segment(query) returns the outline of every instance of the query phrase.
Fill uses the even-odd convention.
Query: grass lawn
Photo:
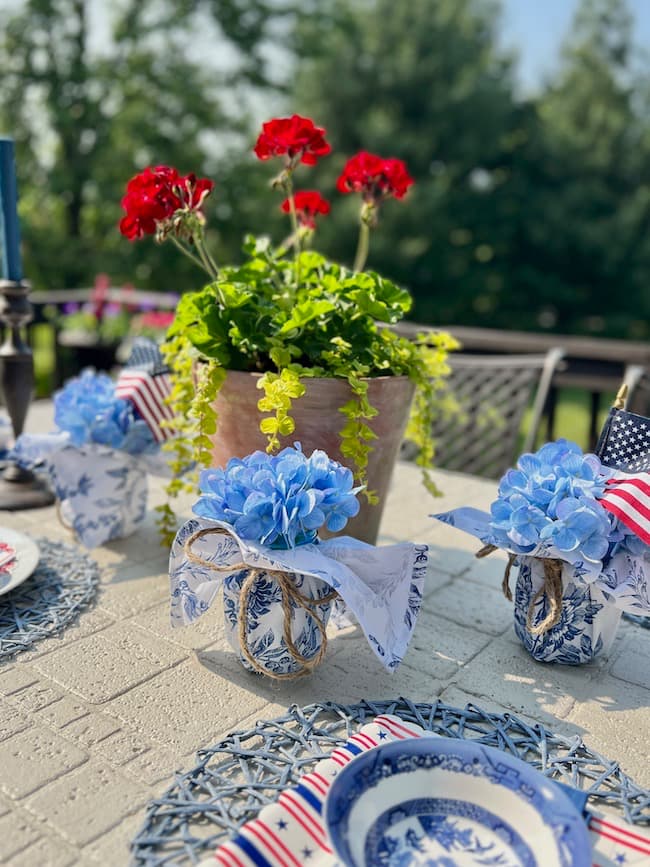
[[[34,359],[35,381],[35,394],[37,398],[48,397],[53,391],[53,375],[55,356],[55,349],[54,332],[51,326],[46,323],[41,323],[34,326],[30,332],[30,338]]]

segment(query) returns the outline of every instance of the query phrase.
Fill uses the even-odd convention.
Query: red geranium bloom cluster
[[[311,119],[294,114],[289,118],[277,118],[264,123],[254,149],[255,153],[260,160],[266,160],[275,156],[287,156],[291,166],[301,162],[308,165],[315,165],[319,158],[331,153],[331,146],[324,140],[325,129],[314,125]]]
[[[394,158],[383,158],[365,151],[361,151],[353,157],[348,160],[337,182],[337,188],[341,193],[362,192],[365,202],[376,203],[389,196],[401,199],[414,182],[408,173],[405,163],[401,160]]]
[[[139,327],[163,331],[168,329],[174,320],[175,316],[175,311],[147,311],[141,315],[138,321]]]
[[[119,226],[121,233],[131,240],[140,238],[147,234],[155,234],[159,224],[171,219],[178,210],[199,211],[203,201],[213,188],[213,182],[208,179],[197,179],[193,173],[182,177],[175,168],[165,166],[147,167],[127,183],[126,193],[121,203],[126,214],[122,219]]]
[[[315,219],[318,214],[327,215],[330,211],[330,203],[317,191],[298,191],[294,197],[294,201],[297,217],[302,226],[314,229],[316,224]],[[291,210],[290,201],[287,197],[281,205],[282,212],[289,214]]]

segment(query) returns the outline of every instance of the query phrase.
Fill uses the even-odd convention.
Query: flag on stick
[[[615,405],[610,411],[597,445],[596,452],[604,466],[612,470],[604,494],[598,499],[604,507],[618,518],[643,541],[650,546],[650,419],[627,411]]]
[[[119,376],[116,387],[116,395],[132,403],[136,410],[149,427],[158,443],[170,438],[175,434],[174,430],[160,423],[173,420],[172,408],[166,403],[171,391],[171,382],[168,369],[165,365],[159,350],[154,342],[139,337],[135,342],[127,364]]]

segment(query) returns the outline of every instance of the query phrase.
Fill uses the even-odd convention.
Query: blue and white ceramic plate
[[[6,594],[22,583],[32,574],[38,563],[40,555],[38,546],[34,540],[22,533],[6,527],[0,527],[0,579],[0,595]]]
[[[345,867],[591,867],[591,849],[585,821],[566,795],[553,783],[519,759],[474,742],[431,736],[392,742],[362,753],[343,768],[332,784],[323,807],[325,825],[336,856]]]

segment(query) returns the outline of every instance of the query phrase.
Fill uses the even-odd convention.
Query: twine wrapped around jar
[[[184,545],[184,553],[190,561],[205,568],[222,573],[230,573],[241,570],[246,573],[239,595],[238,637],[241,653],[253,670],[276,680],[284,680],[293,679],[310,674],[321,662],[325,654],[327,646],[326,626],[314,609],[334,600],[339,594],[334,590],[321,598],[313,599],[302,594],[296,587],[290,572],[252,567],[242,561],[222,566],[203,559],[192,551],[193,544],[201,538],[210,535],[230,535],[227,530],[217,527],[207,527],[194,532],[189,536]],[[299,667],[296,672],[276,673],[263,666],[251,653],[248,641],[247,627],[249,600],[256,580],[260,574],[267,574],[273,577],[278,584],[282,595],[283,623],[283,637],[290,654]],[[322,641],[318,652],[310,659],[301,654],[296,646],[291,633],[292,603],[295,607],[302,608],[314,622],[320,633]]]
[[[562,578],[563,560],[550,558],[531,558],[542,560],[544,572],[544,582],[534,595],[529,605],[526,620],[526,628],[531,635],[536,636],[544,634],[558,623],[561,617],[563,594]],[[502,583],[502,590],[505,596],[510,602],[513,598],[509,583],[511,569],[516,559],[516,555],[511,553],[508,558]],[[545,618],[538,624],[534,625],[535,607],[537,603],[545,594],[549,604],[549,611]],[[488,544],[482,547],[476,554],[476,558],[482,558],[497,550],[496,546]]]

